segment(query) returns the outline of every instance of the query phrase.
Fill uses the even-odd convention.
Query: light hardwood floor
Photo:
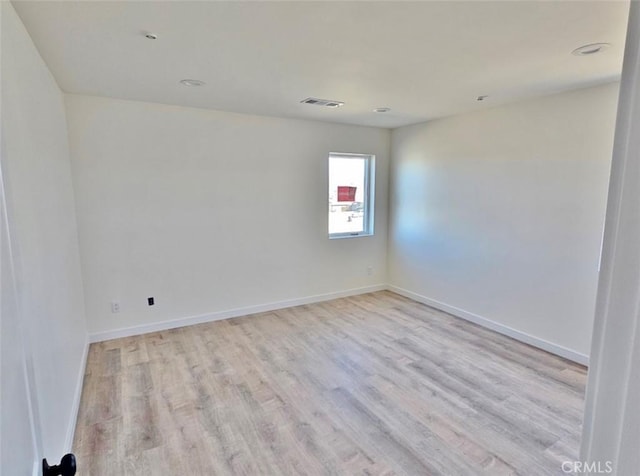
[[[90,349],[74,448],[78,459],[78,475],[283,475],[287,474],[434,475],[561,475],[561,461],[577,459],[586,375],[585,368],[387,291],[95,344]]]

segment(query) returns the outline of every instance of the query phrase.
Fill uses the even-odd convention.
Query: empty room
[[[144,475],[640,475],[640,247],[640,5],[633,1],[15,1],[1,1],[1,185],[0,472],[1,476]]]

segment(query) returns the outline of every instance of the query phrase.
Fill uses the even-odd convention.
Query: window
[[[373,235],[374,198],[374,156],[370,155],[337,153],[331,153],[329,157],[329,209],[328,226],[330,238],[338,238]]]

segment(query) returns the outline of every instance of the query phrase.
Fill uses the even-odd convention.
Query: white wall
[[[391,284],[422,297],[460,315],[483,322],[524,339],[541,344],[570,357],[585,361],[590,346],[599,259],[617,103],[618,84],[609,85],[555,95],[479,112],[442,119],[392,131],[392,150],[389,249],[389,274]]]
[[[2,162],[3,182],[8,210],[8,226],[17,287],[17,306],[3,307],[2,325],[3,353],[2,386],[2,430],[3,450],[7,449],[4,442],[14,438],[30,423],[24,419],[25,395],[21,393],[11,395],[5,400],[5,384],[13,385],[7,379],[23,372],[23,358],[16,358],[16,353],[24,350],[31,389],[37,396],[37,439],[45,456],[56,462],[65,451],[74,424],[79,377],[83,375],[83,357],[87,338],[74,206],[63,95],[38,53],[10,3],[2,1]],[[1,466],[9,474],[25,474],[16,468],[6,466],[5,462],[19,459],[23,462],[30,457],[29,448],[21,448],[22,454],[13,454],[11,449],[3,453]],[[3,242],[3,258],[8,259],[8,249]],[[5,331],[13,340],[5,347]],[[23,330],[25,337],[24,343],[19,340]],[[3,299],[7,289],[3,280]],[[3,262],[3,279],[6,268]]]
[[[380,129],[246,115],[87,96],[66,95],[89,330],[93,334],[131,327],[365,287],[386,282],[386,212],[390,132]],[[375,236],[329,241],[327,233],[327,180],[328,153],[334,151],[376,154],[376,193]],[[121,312],[112,314],[110,302],[120,301]],[[154,295],[157,305],[149,307],[146,299]],[[368,265],[375,267],[373,275],[366,274]]]

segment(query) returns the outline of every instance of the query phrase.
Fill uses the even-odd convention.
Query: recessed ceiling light
[[[180,84],[190,87],[197,87],[205,85],[205,82],[195,79],[184,79],[180,81]]]
[[[148,39],[153,40],[155,40],[159,37],[155,34],[151,33],[146,33],[144,36]]]
[[[476,101],[484,101],[487,97],[488,99],[488,95],[479,95],[481,96],[477,96]]]
[[[377,113],[385,113],[390,111],[391,109],[392,108],[384,107],[380,107],[373,110],[373,111]]]
[[[589,44],[579,47],[572,51],[572,54],[578,56],[586,56],[596,54],[601,52],[607,49],[611,46],[609,43],[593,43]]]

